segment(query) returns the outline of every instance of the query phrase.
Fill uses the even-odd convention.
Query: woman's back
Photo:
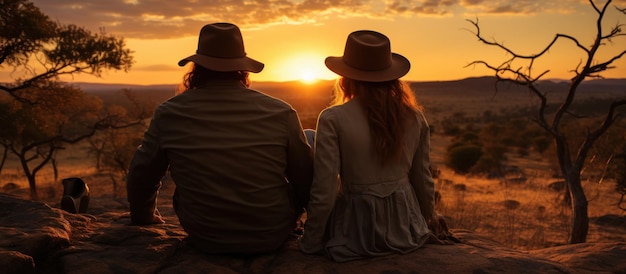
[[[343,104],[326,109],[319,115],[315,143],[314,174],[304,235],[300,242],[301,251],[308,253],[316,253],[324,250],[334,261],[346,261],[366,257],[409,252],[418,248],[428,239],[429,231],[426,219],[434,217],[434,184],[430,173],[429,146],[429,131],[428,126],[410,91],[399,79],[409,71],[410,63],[405,57],[391,52],[389,39],[381,33],[364,30],[352,32],[348,37],[343,57],[327,57],[325,61],[327,67],[342,77],[337,88]]]
[[[316,140],[315,174],[305,236],[328,239],[324,247],[333,260],[342,261],[394,253],[405,253],[420,247],[426,239],[429,231],[421,209],[432,210],[432,179],[428,180],[430,173],[423,174],[424,168],[428,169],[428,161],[422,159],[424,150],[428,150],[428,126],[420,114],[407,121],[404,136],[404,147],[402,157],[398,161],[381,163],[375,148],[364,111],[356,99],[344,104],[327,109],[320,115]],[[326,222],[330,223],[328,231],[323,232]],[[305,250],[307,246],[306,240],[300,244]],[[336,187],[339,174],[340,186]],[[412,186],[419,184],[417,189]]]
[[[397,161],[387,161],[382,165],[380,156],[378,156],[372,138],[366,116],[357,99],[326,110],[320,116],[320,123],[332,123],[337,130],[337,136],[341,158],[341,170],[340,174],[343,184],[375,184],[386,181],[397,180],[406,176],[411,166],[412,159],[420,140],[420,132],[421,128],[416,119],[411,119],[407,122],[406,131],[403,137],[397,136],[404,139],[404,147],[403,156]],[[323,129],[318,131],[319,139],[323,139],[326,133]]]

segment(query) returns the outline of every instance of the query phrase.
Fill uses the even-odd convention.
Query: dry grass
[[[91,195],[96,196],[115,196],[119,197],[125,195],[125,189],[121,179],[118,175],[113,175],[106,171],[97,171],[95,164],[95,160],[91,159],[86,150],[87,146],[83,142],[73,146],[69,146],[65,149],[58,152],[57,159],[58,178],[54,178],[54,172],[50,164],[47,165],[37,173],[36,179],[37,183],[37,191],[40,200],[54,206],[59,203],[63,192],[62,179],[72,177],[78,177],[83,179],[89,186]],[[26,199],[30,199],[30,194],[28,186],[28,180],[23,174],[21,167],[16,159],[10,158],[0,175],[0,192],[12,194]]]
[[[442,166],[441,151],[445,146],[446,140],[437,140],[433,137],[433,163],[441,169],[441,175],[436,181],[436,188],[440,193],[442,198],[437,207],[438,212],[447,217],[451,227],[467,229],[487,235],[506,246],[522,250],[529,250],[566,244],[569,236],[569,226],[571,215],[571,208],[562,202],[563,192],[552,189],[549,185],[558,180],[550,177],[551,172],[549,166],[541,157],[530,155],[524,158],[509,157],[509,163],[518,167],[526,175],[500,179],[491,179],[458,175]],[[620,196],[614,189],[614,182],[600,183],[587,181],[583,183],[589,203],[588,213],[590,218],[590,227],[587,241],[594,242],[626,241],[626,214],[616,206]],[[600,225],[593,223],[597,219],[612,215],[621,216],[621,222],[616,225]]]
[[[539,180],[532,180],[516,185],[507,184],[503,181],[457,176],[446,172],[442,172],[444,178],[437,181],[437,188],[442,195],[441,201],[437,206],[437,210],[449,219],[451,227],[467,229],[488,235],[507,246],[522,249],[532,249],[565,243],[567,239],[569,215],[569,210],[558,202],[557,195],[541,188]]]

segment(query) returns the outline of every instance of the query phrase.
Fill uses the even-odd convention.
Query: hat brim
[[[357,69],[348,65],[343,61],[343,57],[327,57],[325,60],[325,64],[328,69],[341,76],[361,81],[370,82],[384,82],[398,79],[407,74],[410,69],[410,63],[408,59],[401,55],[392,52],[392,63],[388,68],[381,70],[365,70]]]
[[[179,61],[178,64],[180,67],[185,66],[189,62],[194,62],[194,63],[210,70],[226,72],[227,71],[246,71],[250,72],[257,73],[263,70],[264,64],[253,59],[248,57],[234,58],[220,58],[197,54],[195,54],[190,56]]]

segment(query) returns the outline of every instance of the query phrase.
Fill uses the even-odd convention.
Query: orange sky
[[[508,58],[503,51],[483,45],[471,33],[473,26],[465,19],[478,19],[484,36],[500,41],[519,53],[530,54],[538,52],[550,42],[556,33],[568,34],[577,38],[585,46],[592,43],[597,15],[588,1],[574,0],[545,1],[527,0],[453,0],[447,1],[425,0],[419,1],[387,0],[333,0],[325,1],[303,0],[267,0],[263,1],[241,0],[208,1],[132,0],[108,1],[92,0],[34,0],[35,5],[53,19],[65,24],[77,24],[95,32],[103,26],[108,34],[124,37],[136,60],[130,72],[107,72],[100,78],[77,76],[72,81],[139,84],[178,84],[187,69],[176,66],[177,61],[195,52],[198,32],[203,24],[221,21],[233,22],[241,27],[248,56],[265,63],[265,69],[260,73],[251,75],[252,81],[287,81],[310,77],[328,79],[337,77],[323,66],[325,56],[341,56],[347,35],[354,30],[369,29],[385,33],[392,41],[392,51],[405,55],[412,63],[411,71],[402,79],[416,81],[451,80],[492,74],[481,67],[464,67],[473,60],[485,60],[495,64]],[[563,40],[543,59],[535,64],[537,73],[550,68],[550,73],[543,78],[572,78],[571,71],[584,59],[583,52],[576,48],[572,42]],[[613,40],[599,56],[605,58],[626,50],[626,35]],[[606,15],[606,31],[616,24],[626,21],[626,17],[611,6]],[[618,67],[602,74],[608,78],[626,78],[626,56],[614,64]],[[9,80],[9,68],[0,68],[0,82]],[[626,0],[611,3],[622,8],[626,7]],[[607,1],[595,1],[600,6]]]

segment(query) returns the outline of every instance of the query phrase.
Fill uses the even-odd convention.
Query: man
[[[186,90],[157,107],[149,127],[130,164],[127,185],[132,224],[141,225],[163,223],[156,209],[156,199],[161,179],[168,169],[176,187],[173,199],[174,208],[182,226],[188,234],[190,243],[207,253],[263,253],[278,249],[290,235],[308,200],[312,174],[312,149],[307,143],[297,112],[287,103],[249,88],[248,72],[258,73],[264,68],[263,64],[246,56],[239,27],[229,23],[216,23],[203,26],[200,32],[197,53],[179,61],[180,66],[193,62],[192,70],[184,76],[183,85]]]

